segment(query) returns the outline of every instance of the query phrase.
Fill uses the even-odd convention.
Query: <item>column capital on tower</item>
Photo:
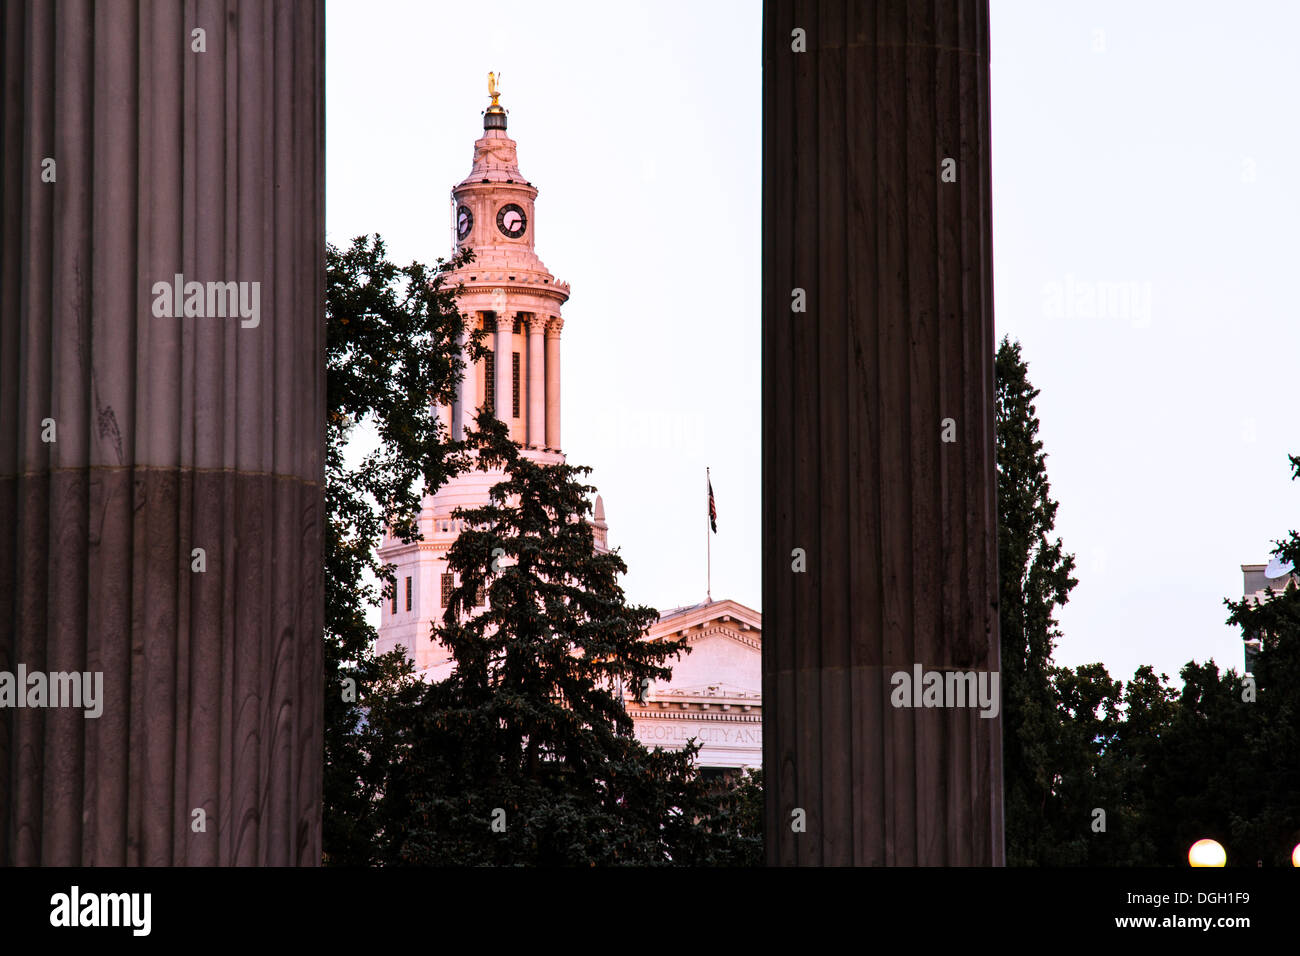
[[[546,322],[546,336],[556,338],[560,337],[564,322],[563,318],[559,316],[549,316]]]

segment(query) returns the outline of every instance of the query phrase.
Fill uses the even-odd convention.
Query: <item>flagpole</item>
[[[711,517],[710,508],[706,506],[706,546],[707,564],[706,603],[711,603]],[[706,466],[706,503],[711,489],[710,475],[708,466]]]

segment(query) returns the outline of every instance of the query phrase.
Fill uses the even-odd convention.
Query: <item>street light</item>
[[[1188,856],[1189,864],[1193,867],[1224,867],[1226,863],[1226,853],[1222,845],[1213,839],[1202,839],[1194,843],[1189,850]]]
[[[1295,867],[1300,867],[1300,844],[1297,844],[1292,853],[1291,857],[1292,865]]]

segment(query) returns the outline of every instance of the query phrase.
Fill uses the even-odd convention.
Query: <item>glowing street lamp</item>
[[[1194,843],[1189,850],[1188,856],[1189,864],[1193,867],[1224,867],[1226,863],[1226,852],[1223,846],[1215,840],[1209,839],[1202,839]],[[1296,851],[1300,851],[1299,846]]]
[[[1300,844],[1297,844],[1292,853],[1291,857],[1292,865],[1295,867],[1300,867]]]

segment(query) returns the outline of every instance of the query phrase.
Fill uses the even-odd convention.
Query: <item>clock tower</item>
[[[484,404],[509,426],[510,434],[534,458],[561,461],[560,344],[563,321],[560,309],[569,296],[569,286],[553,276],[535,252],[535,202],[539,191],[519,172],[516,143],[507,134],[507,112],[499,103],[495,77],[489,74],[492,103],[484,112],[483,135],[475,142],[472,169],[451,193],[454,248],[472,247],[476,261],[450,275],[447,284],[465,283],[459,308],[488,333],[492,357],[466,375],[456,402],[442,413],[450,434],[458,441],[479,407]]]
[[[473,248],[475,261],[447,275],[445,287],[464,286],[457,305],[472,327],[485,328],[490,355],[483,361],[466,364],[464,377],[451,405],[437,408],[443,424],[452,439],[459,441],[484,405],[505,425],[526,456],[540,463],[562,463],[560,351],[563,305],[569,297],[569,286],[552,275],[535,252],[535,202],[539,191],[519,172],[516,143],[507,134],[507,112],[500,104],[496,76],[489,74],[490,105],[483,113],[483,135],[475,142],[472,169],[451,191],[452,242],[456,250]],[[408,544],[386,535],[379,550],[380,561],[396,566],[396,593],[383,607],[376,650],[381,654],[403,645],[425,679],[439,680],[451,672],[450,653],[430,639],[433,622],[441,619],[455,581],[446,566],[446,553],[461,529],[452,509],[487,504],[491,488],[503,475],[473,470],[453,478],[433,495],[424,498],[419,524],[421,539]],[[603,502],[597,497],[592,523],[598,550],[608,548]]]

